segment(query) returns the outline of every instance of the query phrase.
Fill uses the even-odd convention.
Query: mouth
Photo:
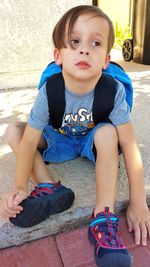
[[[92,67],[91,66],[88,62],[84,61],[80,61],[75,64],[75,65],[80,68],[85,69]]]

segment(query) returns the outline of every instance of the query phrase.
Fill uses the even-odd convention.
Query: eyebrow
[[[92,34],[100,37],[103,39],[104,39],[104,36],[101,34],[97,32],[93,32]]]

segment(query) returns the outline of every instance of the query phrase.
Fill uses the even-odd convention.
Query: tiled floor
[[[93,246],[89,242],[87,236],[87,227],[82,227],[77,229],[57,235],[58,236],[52,237],[52,236],[28,243],[19,247],[15,247],[1,250],[0,253],[0,266],[5,267],[69,267],[97,267],[94,261],[93,250]],[[120,231],[125,243],[133,257],[133,267],[150,267],[150,243],[149,241],[147,247],[137,246],[134,243],[133,235],[128,233],[124,215],[121,217]]]

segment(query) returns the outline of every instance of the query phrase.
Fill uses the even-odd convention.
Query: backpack
[[[108,75],[121,82],[124,86],[126,93],[126,100],[130,108],[130,112],[132,110],[133,102],[133,89],[132,82],[128,75],[127,74],[120,65],[116,63],[111,61],[108,67],[102,72],[107,75]],[[55,62],[51,62],[46,68],[42,74],[38,87],[39,90],[42,86],[48,79],[50,77],[57,73],[60,73],[61,71],[61,67],[57,65],[56,64]]]

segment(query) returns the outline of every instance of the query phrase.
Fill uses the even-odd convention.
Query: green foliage
[[[132,39],[131,30],[130,26],[128,26],[124,29],[120,26],[119,26],[118,22],[116,22],[115,29],[115,46],[122,46],[124,41],[127,39],[131,39],[131,37]]]

